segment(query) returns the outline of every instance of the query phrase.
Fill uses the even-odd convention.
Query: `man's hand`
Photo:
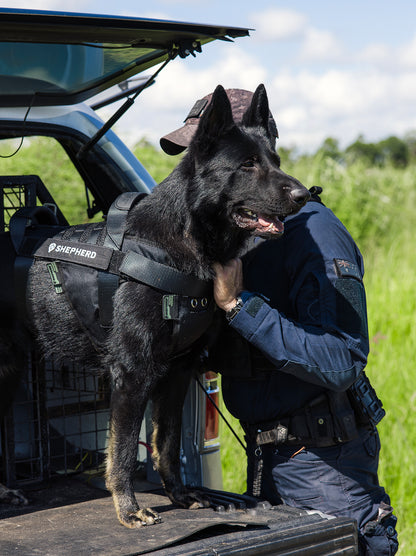
[[[218,306],[226,312],[232,309],[237,303],[237,295],[244,289],[243,284],[243,269],[241,259],[233,259],[224,265],[224,266],[218,263],[213,263],[213,268],[216,274],[214,281],[214,298]]]

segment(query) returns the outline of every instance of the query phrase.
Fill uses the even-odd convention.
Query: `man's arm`
[[[368,340],[358,331],[344,331],[342,324],[336,323],[323,327],[317,318],[317,325],[313,324],[312,306],[315,299],[315,277],[309,274],[302,285],[298,310],[302,314],[302,324],[287,318],[255,294],[243,296],[246,300],[242,305],[239,311],[232,315],[231,326],[253,345],[261,350],[276,367],[280,371],[286,372],[306,381],[337,391],[345,390],[353,383],[365,366],[368,352]],[[228,313],[237,303],[239,295],[243,289],[243,278],[241,262],[231,261],[226,266],[215,265],[216,277],[214,281],[214,296],[219,307]]]

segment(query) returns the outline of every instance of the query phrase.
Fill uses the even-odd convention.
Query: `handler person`
[[[247,479],[248,493],[276,503],[280,501],[292,506],[355,519],[358,523],[360,555],[385,556],[396,554],[398,546],[394,517],[389,497],[379,483],[377,474],[380,445],[376,425],[385,413],[364,372],[369,348],[362,257],[348,231],[329,209],[322,204],[315,187],[311,200],[297,214],[286,219],[284,236],[279,240],[257,241],[242,259],[233,260],[224,266],[215,265],[214,296],[217,304],[224,312],[226,324],[212,355],[222,377],[224,400],[229,411],[239,419],[246,433],[248,464]],[[183,127],[161,139],[162,148],[170,154],[177,154],[188,145],[198,121],[198,109],[209,96],[196,103]],[[237,123],[251,99],[251,92],[236,90],[228,90],[234,117]]]

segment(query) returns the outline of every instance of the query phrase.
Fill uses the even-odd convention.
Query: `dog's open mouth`
[[[231,214],[237,226],[248,230],[255,235],[281,235],[284,231],[284,225],[282,221],[283,217],[275,215],[267,215],[259,213],[245,207],[240,207]]]

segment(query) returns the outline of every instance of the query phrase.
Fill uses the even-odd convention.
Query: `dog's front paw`
[[[207,497],[196,491],[190,490],[184,490],[184,491],[173,493],[169,495],[172,502],[177,505],[184,508],[191,509],[207,508],[211,506],[211,501]]]
[[[134,513],[129,513],[127,512],[118,514],[118,517],[121,524],[129,528],[139,528],[143,526],[151,525],[162,522],[162,520],[160,516],[150,508],[144,508],[138,510]]]
[[[0,484],[0,502],[9,504],[14,505],[27,505],[28,501],[22,492],[19,490],[10,489]]]

